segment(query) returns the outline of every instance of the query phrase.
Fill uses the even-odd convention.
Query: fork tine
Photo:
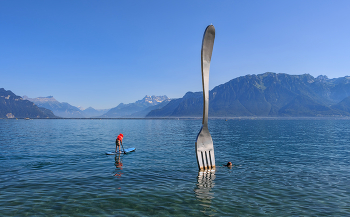
[[[209,151],[210,160],[211,164],[209,165],[211,165],[211,169],[214,169],[216,167],[215,163],[214,150],[210,150],[212,151]]]
[[[206,169],[211,169],[212,167],[212,163],[210,153],[210,151],[205,151],[205,159],[207,163],[207,165]]]
[[[214,148],[213,150],[208,153],[210,153],[210,157],[211,167],[213,170],[215,167],[215,159],[214,155],[215,157],[214,152]]]
[[[203,165],[202,152],[200,151],[198,151],[196,152],[198,165],[200,170],[203,170],[204,169]]]
[[[204,164],[204,169],[208,169],[209,164],[208,164],[206,152],[205,150],[204,153],[202,151],[202,156]]]
[[[212,150],[210,151],[197,151],[197,159],[199,166],[199,168],[200,170],[213,169],[215,168],[215,158],[214,151]]]

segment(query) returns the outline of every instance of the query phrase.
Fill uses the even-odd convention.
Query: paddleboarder
[[[115,152],[121,153],[120,151],[120,147],[122,144],[123,134],[119,134],[116,140],[116,148]],[[118,151],[119,148],[119,152]]]

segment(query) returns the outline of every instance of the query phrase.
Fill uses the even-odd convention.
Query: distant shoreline
[[[7,120],[202,120],[202,117],[160,117],[154,118],[156,117],[148,118],[125,118],[119,117],[121,118],[0,118],[0,119]],[[209,117],[210,120],[350,120],[350,116],[323,116],[321,117]]]

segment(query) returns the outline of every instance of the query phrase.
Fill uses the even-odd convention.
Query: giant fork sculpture
[[[215,169],[215,157],[214,153],[213,142],[210,134],[208,128],[208,121],[209,99],[209,75],[210,65],[215,36],[215,29],[213,25],[209,25],[205,30],[202,43],[201,56],[202,83],[203,87],[203,118],[202,127],[197,137],[196,146],[196,154],[197,158],[198,166],[200,170],[207,169]]]

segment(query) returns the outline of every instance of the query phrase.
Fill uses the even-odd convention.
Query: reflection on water
[[[205,208],[209,208],[211,204],[212,199],[214,199],[214,193],[210,190],[214,187],[215,183],[214,181],[216,177],[215,174],[215,170],[203,170],[205,171],[200,171],[198,172],[196,188],[194,190],[196,194],[197,199],[201,202],[201,205]]]
[[[115,162],[116,170],[115,170],[116,172],[114,176],[117,176],[119,179],[123,173],[120,171],[124,168],[122,168],[123,165],[121,157],[121,154],[117,154],[116,156],[115,154]]]

